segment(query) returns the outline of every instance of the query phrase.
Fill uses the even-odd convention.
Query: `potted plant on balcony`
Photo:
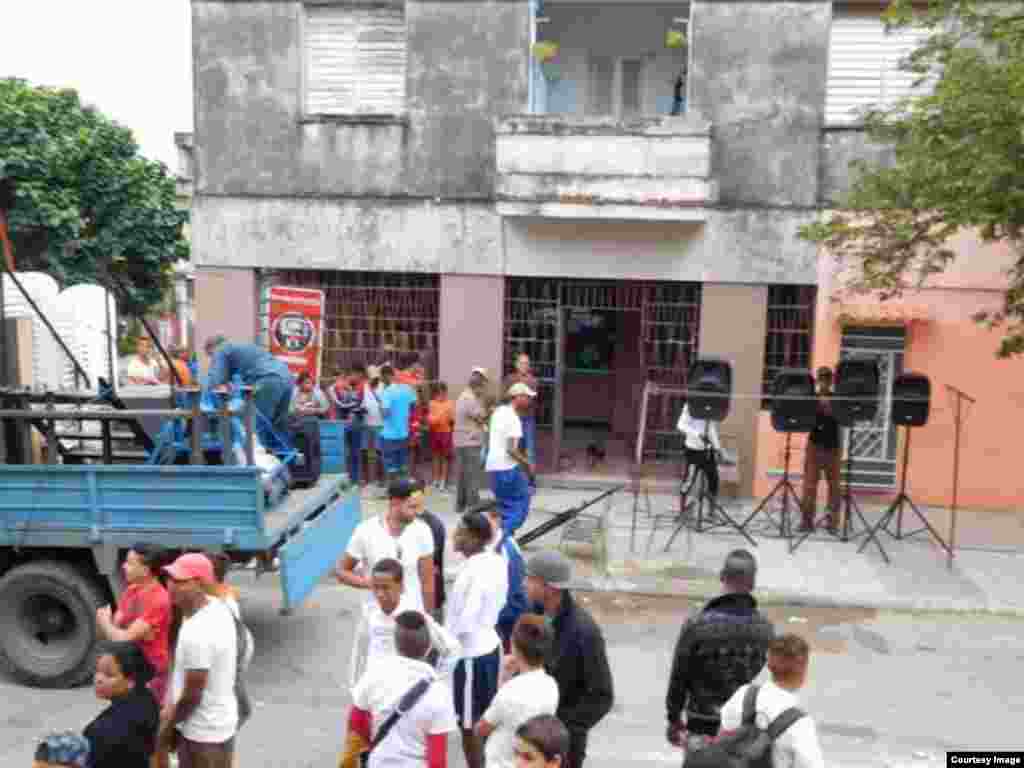
[[[532,51],[533,55],[540,65],[544,77],[550,81],[558,80],[560,77],[560,72],[558,61],[559,46],[557,42],[551,41],[539,41],[533,44]]]
[[[685,32],[675,29],[670,29],[666,31],[665,46],[666,48],[675,50],[685,48],[687,44],[687,40]]]

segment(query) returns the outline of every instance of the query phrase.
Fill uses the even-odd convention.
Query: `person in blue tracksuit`
[[[208,376],[208,385],[211,390],[227,385],[237,374],[244,385],[254,387],[253,403],[258,414],[254,426],[257,435],[264,446],[270,451],[281,452],[289,447],[283,442],[288,432],[288,417],[294,389],[294,379],[286,363],[272,355],[263,347],[253,344],[229,342],[224,335],[218,335],[206,340],[205,351],[211,360]]]

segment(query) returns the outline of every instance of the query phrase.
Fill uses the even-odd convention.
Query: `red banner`
[[[307,371],[319,382],[321,375],[324,305],[324,292],[320,290],[288,287],[271,287],[270,292],[269,326],[270,353],[285,362],[294,375]]]

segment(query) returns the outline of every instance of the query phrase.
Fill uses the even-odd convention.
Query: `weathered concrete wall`
[[[494,115],[522,112],[528,104],[529,13],[527,3],[493,0],[457,2],[406,2],[409,52],[408,65],[408,106],[412,123],[406,157],[409,194],[419,194],[490,199],[494,191]]]
[[[258,330],[258,286],[254,269],[223,269],[200,267],[195,272],[195,295],[196,313],[194,326],[196,343],[202,369],[206,370],[209,361],[202,352],[202,346],[208,338],[221,333],[236,341],[245,342],[255,342]]]
[[[693,0],[691,39],[690,101],[688,109],[711,121],[714,132],[712,170],[722,203],[813,206],[817,201],[820,132],[824,109],[831,9],[831,2],[715,2],[711,0]]]
[[[891,146],[872,143],[862,129],[845,129],[843,130],[826,130],[822,136],[822,152],[820,172],[820,202],[825,205],[839,202],[849,188],[856,172],[850,168],[852,162],[859,160],[867,162],[870,166],[883,167],[891,165],[894,160],[894,151]]]
[[[195,99],[198,174],[197,189],[200,194],[310,196],[438,196],[490,198],[493,186],[494,149],[492,115],[524,110],[527,98],[528,4],[497,1],[405,4],[408,32],[407,123],[311,122],[303,120],[301,4],[284,2],[235,2],[198,2],[193,4]]]
[[[702,292],[699,348],[702,356],[723,358],[731,362],[733,369],[733,394],[747,395],[761,391],[767,314],[767,287],[705,284]],[[748,498],[753,492],[758,440],[759,398],[736,398],[732,400],[729,417],[719,426],[726,447],[733,443],[739,452],[739,496]]]
[[[487,367],[493,381],[500,381],[502,361],[504,312],[498,309],[504,307],[505,279],[497,276],[475,276],[441,275],[439,332],[440,376],[448,385],[450,396],[456,398],[468,381],[473,367]]]
[[[705,223],[560,221],[519,218],[503,220],[489,204],[436,204],[429,201],[404,203],[384,200],[294,200],[199,197],[193,208],[193,252],[196,263],[204,266],[402,271],[441,273],[646,279],[751,283],[815,283],[817,274],[815,246],[798,238],[796,229],[813,219],[815,213],[774,210],[711,210]]]
[[[193,257],[196,263],[208,266],[438,272],[482,274],[502,273],[501,222],[489,204],[437,204],[432,201],[391,201],[379,199],[346,200],[198,197],[193,208]]]

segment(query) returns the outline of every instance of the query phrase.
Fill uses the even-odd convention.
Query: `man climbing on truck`
[[[253,403],[257,412],[255,430],[264,446],[270,451],[280,451],[288,448],[281,441],[288,431],[288,417],[293,395],[294,383],[292,375],[286,364],[258,345],[230,342],[222,335],[217,335],[207,340],[205,350],[210,359],[208,382],[210,389],[215,390],[227,386],[237,374],[244,385],[254,387]]]

